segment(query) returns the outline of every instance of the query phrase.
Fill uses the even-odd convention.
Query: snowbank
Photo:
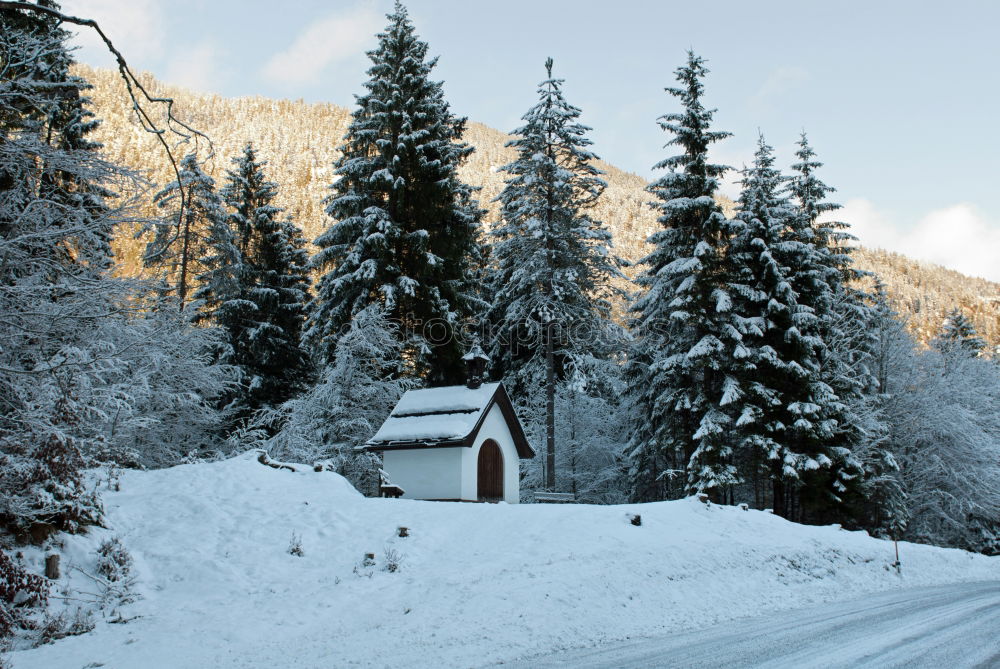
[[[762,512],[704,505],[694,500],[626,506],[463,504],[363,498],[340,477],[328,472],[278,470],[259,464],[254,453],[222,462],[124,474],[120,492],[105,495],[110,530],[67,539],[66,553],[81,556],[109,534],[119,534],[135,557],[142,600],[127,607],[129,624],[99,622],[94,632],[12,655],[15,669],[98,666],[110,669],[397,667],[474,667],[553,650],[669,633],[735,618],[895,588],[970,580],[1000,579],[1000,559],[919,545],[901,544],[902,576],[887,566],[894,560],[892,544],[834,527],[803,527]],[[293,532],[301,536],[304,557],[287,552]],[[397,572],[384,570],[387,551],[401,556]],[[364,553],[375,553],[375,566],[364,566]],[[642,514],[641,527],[628,522],[633,513]],[[397,537],[399,526],[409,527],[409,537]]]

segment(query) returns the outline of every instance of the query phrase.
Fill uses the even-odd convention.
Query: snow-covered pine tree
[[[162,271],[163,279],[174,284],[180,309],[184,310],[188,305],[188,295],[194,288],[194,279],[207,269],[206,261],[226,236],[226,213],[221,199],[216,191],[215,181],[203,171],[195,153],[188,153],[179,164],[180,179],[173,181],[154,196],[157,206],[168,211],[167,216],[149,223],[140,231],[140,236],[153,229],[156,233],[146,246],[144,261],[147,267],[154,267]],[[185,207],[181,213],[182,191],[185,197]],[[217,258],[211,265],[218,267],[220,262]]]
[[[823,272],[823,280],[834,294],[847,282],[860,277],[862,273],[855,269],[850,255],[852,248],[849,243],[858,240],[848,232],[849,224],[830,220],[827,214],[840,209],[840,205],[826,199],[835,189],[827,185],[818,178],[816,171],[824,165],[816,159],[815,152],[809,143],[806,133],[802,132],[797,143],[798,149],[795,154],[799,161],[790,166],[794,174],[788,181],[787,190],[798,210],[799,218],[795,225],[800,240],[813,243],[819,255],[817,261]]]
[[[940,332],[931,344],[945,356],[958,355],[973,357],[980,356],[986,347],[986,341],[979,336],[971,320],[964,314],[960,308],[956,307],[948,312],[945,318]]]
[[[613,300],[622,293],[611,281],[622,276],[619,259],[612,253],[610,231],[588,213],[606,187],[594,162],[598,158],[589,149],[588,128],[578,121],[582,110],[567,103],[562,92],[563,80],[552,77],[552,59],[546,61],[547,78],[538,86],[539,102],[522,117],[526,124],[513,132],[516,137],[506,144],[518,150],[517,160],[501,168],[509,176],[498,200],[501,204],[501,223],[494,231],[491,324],[494,336],[490,347],[495,373],[509,380],[519,393],[545,388],[546,488],[555,488],[555,393],[568,357],[595,352],[612,328],[610,321]]]
[[[731,227],[713,197],[726,166],[709,163],[708,147],[731,133],[709,130],[714,111],[703,107],[703,80],[708,71],[702,58],[689,51],[687,63],[675,71],[680,87],[665,89],[680,100],[684,110],[661,117],[660,126],[673,135],[668,144],[682,151],[655,166],[670,171],[648,187],[658,200],[652,205],[660,211],[659,222],[663,228],[648,238],[656,248],[640,261],[646,268],[637,280],[643,291],[633,304],[632,330],[636,340],[631,367],[630,382],[640,421],[630,442],[631,474],[634,499],[645,500],[678,496],[683,492],[706,491],[714,500],[721,500],[725,489],[738,481],[728,434],[733,422],[724,403],[730,400],[728,370],[742,338],[730,310],[729,282],[724,255]],[[686,488],[678,488],[672,480],[677,473],[686,474]]]
[[[781,516],[798,520],[814,518],[834,502],[838,502],[860,472],[847,449],[838,442],[839,426],[846,407],[821,377],[821,361],[826,347],[816,311],[829,312],[829,290],[808,227],[782,194],[785,179],[774,166],[773,150],[760,136],[753,166],[744,170],[743,186],[727,258],[736,276],[733,311],[743,319],[743,342],[732,373],[732,407],[739,416],[736,422],[740,439],[740,455],[755,468],[763,467],[772,485],[771,506]]]
[[[208,261],[209,269],[202,277],[204,284],[194,295],[204,303],[202,312],[225,331],[229,345],[222,361],[240,369],[243,382],[236,408],[238,418],[245,418],[260,408],[277,406],[305,388],[310,379],[310,360],[300,346],[309,282],[305,267],[307,260],[300,233],[291,221],[278,219],[282,210],[272,204],[278,185],[267,180],[263,169],[266,163],[258,160],[251,143],[247,143],[241,155],[231,159],[237,168],[227,171],[227,180],[220,194],[231,210],[225,224],[214,223],[210,237],[215,253]]]
[[[857,511],[858,500],[847,502],[855,496],[859,482],[855,477],[855,464],[885,459],[879,445],[884,428],[877,416],[880,402],[878,384],[874,371],[873,357],[878,344],[872,339],[873,333],[865,324],[879,317],[871,311],[877,297],[869,294],[860,286],[867,273],[855,268],[851,254],[856,238],[849,233],[849,224],[832,220],[829,214],[841,207],[825,198],[835,190],[818,179],[817,172],[822,166],[803,131],[798,142],[797,159],[786,189],[797,214],[791,221],[791,238],[812,246],[809,262],[803,267],[793,267],[792,281],[800,303],[813,309],[815,328],[808,331],[823,340],[824,346],[817,351],[820,381],[826,384],[840,401],[828,407],[837,410],[829,416],[836,419],[834,441],[842,458],[833,459],[832,471],[844,469],[839,478],[844,489],[831,495],[844,501],[829,511],[835,514]],[[859,453],[858,457],[852,458],[840,448]]]
[[[465,120],[454,116],[444,98],[441,83],[429,79],[437,59],[427,59],[428,44],[418,39],[405,8],[397,1],[385,30],[378,35],[378,46],[368,54],[372,62],[364,95],[360,95],[334,171],[338,177],[325,204],[334,223],[314,241],[319,249],[310,266],[322,273],[309,312],[305,339],[325,362],[333,359],[336,339],[355,314],[375,302],[384,305],[388,318],[400,324],[406,340],[405,359],[411,363],[410,373],[436,385],[463,381],[462,345],[455,333],[462,320],[475,315],[484,308],[471,277],[481,258],[481,210],[473,197],[474,189],[461,181],[456,170],[473,149],[461,140]]]

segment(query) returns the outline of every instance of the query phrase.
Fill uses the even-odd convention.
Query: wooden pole
[[[555,491],[555,447],[554,422],[555,378],[554,357],[552,337],[552,322],[547,320],[546,325],[545,352],[546,362],[546,488],[550,491]]]

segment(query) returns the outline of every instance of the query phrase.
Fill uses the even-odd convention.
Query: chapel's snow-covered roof
[[[399,417],[432,413],[470,411],[481,410],[489,403],[500,384],[496,383],[485,383],[474,389],[464,385],[411,390],[405,393],[391,413],[391,417]]]
[[[405,393],[384,423],[368,443],[404,442],[430,440],[462,439],[472,432],[496,391],[499,383],[489,383],[472,390],[465,385],[412,390]]]
[[[533,457],[534,453],[528,444],[509,399],[501,383],[485,383],[474,389],[464,385],[411,390],[405,393],[384,423],[363,448],[371,450],[384,450],[391,448],[454,445],[470,446],[489,409],[496,404],[500,407],[511,431],[521,457]]]

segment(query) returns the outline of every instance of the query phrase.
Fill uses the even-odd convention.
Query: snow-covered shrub
[[[287,552],[292,555],[298,557],[304,557],[304,551],[301,539],[301,535],[293,531],[290,540]]]
[[[383,565],[382,569],[390,573],[394,573],[399,570],[403,561],[403,555],[391,547],[384,548]]]
[[[70,636],[69,630],[70,626],[65,613],[60,611],[55,613],[46,613],[37,627],[34,633],[35,641],[36,645],[42,645]]]
[[[93,630],[95,626],[94,616],[91,611],[78,606],[74,614],[66,628],[67,635],[71,636],[76,635],[84,634]]]
[[[86,462],[75,439],[71,435],[54,433],[38,441],[36,446],[27,449],[0,443],[0,451],[7,451],[7,455],[19,454],[30,460],[21,467],[0,467],[0,524],[15,534],[20,540],[40,543],[55,531],[78,532],[83,526],[99,524],[102,513],[101,503],[96,493],[87,489],[81,472]],[[0,454],[0,465],[9,463],[10,459]]]
[[[98,549],[97,572],[110,583],[123,583],[128,582],[132,575],[133,559],[131,555],[118,537],[113,537],[102,542]]]
[[[217,328],[193,326],[190,312],[180,312],[174,300],[151,297],[145,301],[150,309],[120,322],[103,324],[116,343],[122,363],[106,374],[101,413],[95,421],[94,429],[107,436],[101,448],[91,454],[98,461],[113,462],[126,467],[163,467],[175,465],[192,454],[199,456],[218,448],[227,416],[218,406],[237,381],[236,368],[216,362],[221,333]]]
[[[18,630],[32,629],[38,626],[32,615],[47,604],[49,589],[48,581],[40,576],[30,573],[8,556],[4,551],[0,550],[0,643],[9,638]]]

